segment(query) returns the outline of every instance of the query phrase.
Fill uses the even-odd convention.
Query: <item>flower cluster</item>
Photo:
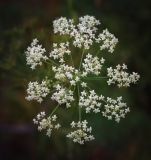
[[[95,34],[97,30],[97,26],[100,24],[99,20],[96,20],[95,17],[86,15],[87,16],[81,17],[79,19],[79,25],[78,23],[76,27],[75,25],[75,29],[71,32],[71,36],[75,37],[74,38],[73,45],[76,47],[80,48],[84,47],[85,49],[89,49],[95,39]]]
[[[59,33],[61,35],[70,34],[73,30],[75,27],[73,23],[74,21],[71,19],[67,20],[67,18],[63,17],[60,18],[53,21],[54,34],[55,33]]]
[[[26,53],[25,51],[27,64],[34,70],[37,66],[41,66],[44,61],[46,61],[45,68],[49,70],[43,74],[46,74],[46,78],[41,83],[37,81],[33,82],[29,82],[27,90],[27,100],[35,100],[41,103],[47,95],[51,101],[56,101],[57,105],[49,116],[45,118],[45,112],[41,112],[34,120],[34,123],[38,125],[38,130],[45,130],[47,135],[50,136],[53,130],[60,128],[60,124],[56,122],[57,116],[53,114],[62,107],[66,109],[70,107],[78,107],[78,116],[79,122],[71,122],[71,132],[67,133],[67,137],[77,143],[83,144],[87,141],[92,141],[95,137],[91,134],[92,128],[87,126],[88,122],[82,118],[82,114],[84,110],[87,113],[96,113],[105,117],[110,120],[113,119],[118,123],[122,117],[123,119],[130,110],[126,103],[125,104],[120,96],[114,99],[100,95],[92,88],[90,86],[90,80],[94,82],[98,80],[101,84],[101,80],[107,81],[108,85],[115,84],[119,87],[128,87],[138,81],[140,77],[137,73],[133,72],[131,74],[127,72],[127,67],[125,64],[121,65],[117,65],[114,70],[112,67],[106,68],[104,62],[107,61],[103,58],[103,54],[98,54],[104,49],[111,53],[113,52],[118,42],[118,39],[106,29],[101,32],[99,29],[100,21],[93,16],[86,15],[86,16],[81,17],[75,21],[72,19],[68,19],[64,17],[59,18],[53,21],[53,27],[54,34],[61,36],[61,42],[54,42],[51,51],[47,54],[45,49],[40,45],[38,45],[38,40],[34,39],[30,46],[28,47]],[[100,52],[91,54],[93,47]],[[73,53],[78,55],[73,58]],[[78,51],[81,55],[77,54]]]
[[[122,102],[122,97],[117,97],[117,99],[113,99],[109,97],[107,97],[106,101],[106,105],[104,107],[105,111],[102,111],[103,116],[108,118],[110,120],[115,119],[116,122],[119,122],[121,118],[125,118],[125,115],[129,112],[130,112],[129,106],[128,108],[126,104],[127,103]]]
[[[54,21],[53,25],[54,27],[54,33],[59,33],[60,35],[64,35],[66,34],[70,36],[70,37],[74,39],[73,41],[73,45],[76,47],[80,48],[84,47],[85,49],[89,49],[95,39],[95,34],[98,29],[97,28],[98,25],[100,25],[100,21],[95,18],[96,17],[86,15],[86,16],[81,17],[79,18],[79,22],[76,26],[74,23],[72,19],[67,20],[67,19],[62,17]]]
[[[112,34],[107,30],[109,29],[105,29],[104,31],[103,29],[103,32],[99,34],[98,38],[96,40],[97,44],[98,43],[102,42],[102,45],[100,47],[101,50],[108,49],[109,52],[112,53],[113,53],[115,47],[118,42],[118,39]]]
[[[55,66],[52,67],[53,72],[54,70],[55,75],[55,79],[56,79],[62,82],[65,82],[69,81],[70,84],[74,86],[80,79],[78,75],[79,74],[78,70],[71,66],[65,65],[66,64],[61,64],[61,65],[57,67]]]
[[[51,99],[56,101],[60,104],[66,104],[67,109],[68,108],[71,107],[71,102],[74,101],[73,92],[73,91],[66,88],[61,87],[59,84],[56,86],[55,85],[56,90],[57,91],[53,93],[51,97]]]
[[[107,68],[107,73],[108,71],[107,75],[109,78],[108,82],[107,80],[108,85],[115,84],[117,84],[118,87],[129,87],[131,83],[135,83],[139,80],[140,76],[136,73],[134,72],[131,74],[130,74],[126,72],[127,68],[127,65],[123,64],[124,65],[120,65],[118,64],[114,70],[112,67]]]
[[[80,121],[76,123],[76,122],[73,121],[71,124],[71,128],[74,128],[74,131],[73,131],[68,134],[67,135],[68,138],[73,139],[73,142],[81,144],[83,144],[88,141],[94,140],[95,139],[93,135],[91,135],[92,127],[88,127],[87,125],[88,123],[85,119],[84,121]]]
[[[35,100],[40,103],[42,102],[44,97],[45,97],[49,94],[50,90],[48,87],[48,82],[44,80],[40,83],[36,82],[38,81],[34,82],[29,82],[27,92],[28,96],[26,98],[28,101]]]
[[[79,101],[79,106],[85,108],[86,112],[86,113],[90,113],[92,110],[95,114],[96,113],[100,112],[101,107],[102,103],[101,105],[102,96],[98,96],[95,92],[96,91],[92,90],[88,92],[87,92],[84,90],[83,92],[82,90]]]
[[[56,129],[57,130],[62,126],[58,123],[56,123],[57,117],[56,115],[50,116],[49,115],[46,119],[45,116],[45,112],[41,112],[35,117],[37,118],[33,119],[34,124],[38,125],[38,129],[39,131],[46,130],[46,134],[49,138],[50,137],[52,133],[53,132],[51,131]]]
[[[44,55],[46,51],[43,47],[42,49],[42,45],[38,45],[38,42],[40,42],[36,39],[35,38],[31,44],[32,45],[28,47],[26,52],[25,53],[26,55],[27,65],[30,65],[31,67],[31,69],[36,69],[34,68],[38,65],[40,65],[41,67],[43,59],[45,61],[49,58],[45,55]]]
[[[101,60],[97,57],[92,57],[92,55],[88,53],[86,56],[86,58],[85,58],[83,63],[82,64],[83,69],[84,71],[82,75],[85,76],[87,76],[89,74],[99,75],[101,71],[102,67],[102,65],[104,62],[105,61],[104,58],[101,58]]]
[[[59,62],[62,63],[64,62],[64,56],[65,54],[69,55],[71,51],[67,48],[69,48],[69,43],[68,42],[66,43],[61,43],[58,45],[57,43],[53,43],[53,50],[51,51],[49,57],[51,58],[52,56],[54,60],[57,59],[59,59]]]

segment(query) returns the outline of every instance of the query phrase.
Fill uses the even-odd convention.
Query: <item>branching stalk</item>
[[[53,110],[50,115],[50,117],[55,113],[59,106],[59,103]]]
[[[78,101],[79,103],[80,96],[79,85],[77,85],[78,95]],[[79,121],[81,121],[81,107],[79,105]]]

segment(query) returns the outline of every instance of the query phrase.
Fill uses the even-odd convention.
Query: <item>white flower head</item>
[[[30,46],[28,47],[26,53],[25,51],[26,57],[27,65],[30,65],[31,67],[31,69],[35,69],[37,65],[41,65],[40,66],[42,65],[42,61],[45,61],[49,58],[45,55],[44,55],[46,51],[44,48],[41,47],[43,46],[38,44],[39,41],[37,39],[33,39],[33,40]]]
[[[96,38],[96,42],[98,43],[102,43],[101,47],[100,45],[100,50],[102,50],[106,49],[111,53],[113,53],[115,47],[118,42],[118,39],[112,34],[107,30],[109,29],[105,29],[104,31],[103,29],[103,32],[99,34],[98,38]]]
[[[88,93],[84,91],[82,92],[81,93],[79,101],[79,106],[83,108],[85,108],[86,112],[86,113],[90,113],[92,110],[95,114],[96,113],[100,112],[101,107],[102,103],[101,104],[100,97],[94,92],[96,91],[92,90],[88,92]]]
[[[83,63],[82,64],[84,75],[82,76],[85,76],[89,74],[99,75],[101,73],[102,65],[103,64],[105,60],[102,58],[101,60],[97,57],[93,57],[92,55],[88,53],[86,56],[86,58],[85,58]]]
[[[134,72],[130,73],[128,72],[128,68],[126,64],[118,65],[114,68],[111,66],[106,67],[104,63],[105,61],[102,50],[106,50],[112,54],[119,40],[116,37],[106,29],[100,31],[101,22],[93,16],[85,15],[75,20],[64,17],[53,20],[53,31],[57,36],[57,42],[53,42],[51,50],[48,57],[46,55],[46,50],[39,43],[37,39],[34,39],[30,46],[27,48],[26,55],[27,64],[33,69],[35,69],[46,61],[43,68],[46,79],[41,82],[36,81],[34,82],[29,82],[27,90],[27,96],[26,98],[28,101],[35,100],[41,103],[47,95],[50,101],[55,101],[57,105],[47,118],[45,112],[39,113],[36,118],[33,119],[34,124],[38,125],[38,131],[46,130],[46,135],[51,136],[52,131],[57,130],[61,127],[60,123],[57,123],[58,115],[54,113],[61,108],[64,109],[73,111],[77,114],[79,121],[77,122],[72,121],[70,125],[72,132],[67,133],[67,137],[76,143],[83,144],[94,139],[92,132],[92,127],[88,127],[88,123],[87,120],[83,120],[83,112],[90,113],[98,113],[98,115],[103,116],[110,120],[114,120],[118,122],[127,115],[130,109],[120,96],[114,99],[109,97],[103,96],[102,93],[98,94],[97,91],[103,92],[102,86],[105,87],[103,81],[109,85],[113,84],[119,87],[130,87],[131,84],[135,84],[139,79],[140,75]],[[92,84],[96,84],[98,88],[95,91]],[[58,37],[62,37],[59,40]]]
[[[88,123],[85,119],[84,121],[80,121],[76,123],[73,121],[71,124],[71,125],[74,130],[75,131],[73,131],[68,134],[67,133],[67,137],[73,140],[73,142],[81,144],[83,144],[88,141],[94,140],[95,139],[93,135],[91,134],[92,128],[93,127],[88,127],[87,125]]]
[[[67,109],[69,107],[71,107],[71,102],[75,101],[74,100],[73,93],[73,91],[66,88],[64,88],[58,84],[59,85],[55,86],[56,90],[57,91],[53,93],[51,97],[51,99],[56,101],[61,105],[62,104],[66,104]]]
[[[69,55],[71,51],[69,49],[69,43],[68,42],[66,43],[60,43],[59,45],[56,43],[53,44],[53,49],[50,53],[49,57],[51,58],[52,57],[55,61],[55,59],[59,59],[59,62],[62,63],[64,62],[64,56],[65,54]]]
[[[26,98],[28,101],[35,100],[40,103],[43,101],[43,97],[44,98],[49,94],[50,90],[48,87],[48,82],[44,80],[40,83],[36,82],[38,81],[34,82],[29,82],[28,86],[27,91],[28,96]]]
[[[117,65],[115,69],[114,69],[111,67],[107,68],[107,72],[108,72],[107,74],[109,78],[108,82],[107,80],[108,85],[115,84],[117,84],[118,87],[128,87],[131,85],[129,84],[135,83],[139,80],[140,76],[136,73],[134,72],[131,74],[126,71],[127,70],[127,66],[124,64],[122,65]]]
[[[59,33],[60,35],[69,34],[70,34],[70,33],[74,28],[73,20],[71,19],[68,20],[66,17],[62,17],[60,18],[59,18],[53,21],[54,34],[55,33]]]
[[[60,35],[64,35],[66,34],[73,38],[73,45],[76,47],[80,48],[84,47],[85,49],[89,49],[92,44],[93,44],[93,40],[95,39],[95,34],[98,29],[97,28],[98,25],[100,25],[99,19],[98,21],[94,16],[85,15],[87,16],[80,17],[79,19],[79,23],[76,25],[72,19],[69,19],[69,20],[64,17],[62,17],[58,19],[53,22],[54,32],[55,33],[59,33]]]
[[[114,99],[107,97],[106,104],[104,107],[105,111],[102,111],[103,116],[106,117],[110,120],[115,119],[115,121],[119,123],[119,122],[121,118],[125,118],[125,116],[130,110],[126,103],[122,102],[122,97],[117,97],[117,99]]]
[[[46,132],[46,134],[49,138],[51,135],[53,130],[57,130],[62,126],[58,123],[56,123],[57,117],[56,115],[45,117],[45,112],[40,112],[35,119],[33,119],[34,124],[38,125],[38,130],[40,131],[45,130]]]
[[[61,65],[57,67],[55,66],[51,69],[53,70],[55,74],[55,78],[61,82],[67,82],[71,84],[69,85],[75,86],[78,81],[80,81],[79,75],[79,71],[73,67],[68,65],[62,64]]]

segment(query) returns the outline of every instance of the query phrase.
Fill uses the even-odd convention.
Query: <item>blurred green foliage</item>
[[[40,0],[34,1],[4,0],[0,2],[0,80],[0,95],[1,100],[0,111],[0,159],[14,159],[18,160],[31,159],[76,159],[101,160],[115,159],[120,160],[151,160],[151,154],[150,149],[151,147],[151,111],[150,107],[151,73],[150,69],[151,57],[150,51],[151,23],[151,1],[147,0],[142,1],[140,0],[88,0],[66,0],[62,1],[56,0]],[[86,14],[94,15],[102,21],[102,29],[106,27],[119,38],[119,43],[113,55],[103,54],[108,61],[107,65],[115,65],[123,62],[127,63],[130,69],[140,73],[141,79],[139,83],[131,88],[127,89],[120,89],[111,87],[107,87],[103,81],[90,84],[92,87],[96,88],[97,92],[114,97],[118,95],[122,95],[131,108],[131,112],[127,116],[127,117],[118,124],[107,120],[99,115],[82,115],[92,124],[94,134],[97,139],[93,142],[83,146],[76,145],[66,139],[64,135],[67,131],[68,124],[71,119],[76,119],[76,108],[67,111],[61,108],[59,114],[64,125],[63,134],[58,132],[49,139],[44,134],[38,133],[36,129],[32,124],[32,119],[40,110],[51,110],[55,104],[50,103],[49,99],[41,105],[34,102],[27,102],[24,97],[26,96],[26,88],[29,81],[34,79],[43,77],[43,70],[39,68],[37,71],[31,71],[26,64],[24,52],[33,38],[37,37],[49,51],[53,40],[58,41],[58,38],[52,36],[52,20],[57,17],[64,16],[76,18]],[[13,128],[19,128],[20,124],[25,130],[16,130]],[[75,59],[79,58],[75,56]]]

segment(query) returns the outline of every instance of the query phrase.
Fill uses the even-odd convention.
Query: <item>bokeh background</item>
[[[0,160],[61,160],[59,159],[71,160],[151,160],[151,109],[150,105],[151,77],[151,0],[149,0],[72,0],[0,0]],[[60,16],[75,17],[82,16],[86,14],[93,15],[102,21],[102,29],[106,27],[119,38],[119,43],[114,55],[109,54],[105,56],[108,60],[108,65],[112,64],[115,65],[124,62],[129,66],[130,71],[140,72],[141,78],[138,84],[126,89],[120,89],[106,86],[104,82],[98,82],[90,84],[96,89],[99,85],[98,93],[102,93],[113,97],[122,94],[125,100],[131,108],[131,112],[119,124],[107,120],[99,115],[84,115],[93,127],[93,132],[96,138],[96,140],[85,145],[81,146],[74,144],[65,138],[62,133],[55,133],[50,139],[43,134],[38,132],[36,128],[32,123],[32,119],[40,111],[44,110],[51,111],[53,106],[49,101],[45,101],[42,105],[34,102],[27,102],[25,99],[27,85],[29,81],[42,75],[42,70],[32,71],[26,65],[25,56],[24,52],[33,38],[37,37],[48,50],[52,42],[52,20]],[[59,113],[63,124],[67,126],[69,121],[74,117],[75,113],[62,110]]]

